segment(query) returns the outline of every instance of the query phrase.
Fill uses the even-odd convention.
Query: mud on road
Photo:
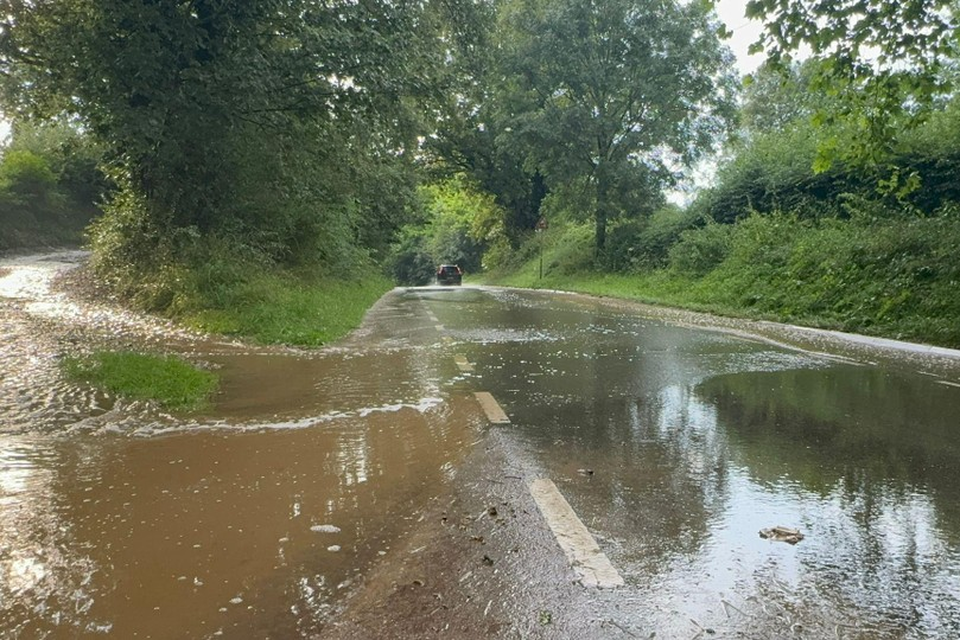
[[[134,313],[105,298],[76,267],[86,258],[80,251],[8,258],[0,273],[0,534],[0,625],[12,638],[139,637],[164,638],[379,638],[576,637],[609,624],[572,606],[581,591],[526,490],[527,478],[503,437],[487,429],[472,397],[440,403],[446,383],[435,376],[434,346],[417,335],[378,337],[378,328],[405,312],[384,304],[353,341],[319,352],[257,346],[187,331],[164,320]],[[145,403],[129,403],[63,380],[58,362],[65,355],[78,355],[99,348],[172,352],[220,370],[226,386],[215,411],[199,416],[168,415]],[[368,346],[382,338],[383,350]]]

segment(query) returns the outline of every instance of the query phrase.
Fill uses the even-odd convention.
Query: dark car
[[[438,285],[461,285],[462,281],[462,270],[456,265],[444,264],[446,265],[440,265],[437,270],[436,279]]]

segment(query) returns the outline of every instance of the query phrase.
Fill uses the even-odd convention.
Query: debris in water
[[[338,533],[342,530],[338,527],[333,525],[327,524],[322,525],[315,525],[310,527],[311,531],[319,533]]]
[[[769,539],[775,541],[782,541],[791,544],[795,544],[804,539],[804,535],[799,530],[777,525],[771,528],[761,529],[759,533],[760,537],[764,539]]]
[[[578,473],[585,476],[591,476],[594,474],[594,470],[589,468],[580,468],[579,470],[578,468]]]

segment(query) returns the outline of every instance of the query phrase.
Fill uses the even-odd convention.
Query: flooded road
[[[627,583],[614,590],[584,590],[594,616],[615,622],[603,637],[932,638],[960,636],[960,369],[947,362],[814,353],[737,335],[665,322],[640,307],[572,296],[471,288],[396,289],[377,304],[358,333],[335,347],[316,352],[254,347],[185,332],[92,303],[75,304],[49,287],[50,275],[80,258],[69,255],[11,264],[0,276],[0,375],[0,630],[10,638],[309,638],[319,633],[370,569],[388,561],[488,428],[510,441],[522,477],[552,479]],[[56,359],[95,344],[165,348],[217,369],[223,388],[207,415],[172,416],[141,405],[119,403],[60,380]],[[512,424],[489,428],[473,394],[490,391],[510,417]],[[760,539],[758,530],[777,525],[799,528],[806,537],[796,546]],[[543,638],[571,638],[536,609]]]
[[[513,435],[529,463],[528,475],[553,479],[625,580],[628,588],[598,596],[621,622],[625,637],[688,638],[702,636],[769,638],[960,638],[960,395],[956,375],[934,374],[893,358],[883,366],[774,346],[766,342],[667,324],[623,312],[616,305],[572,297],[499,292],[496,300],[474,305],[445,305],[437,315],[454,337],[463,341],[485,384],[511,416]],[[800,529],[806,538],[795,546],[761,539],[759,530],[779,525]]]
[[[366,566],[389,559],[396,540],[418,522],[425,504],[452,475],[457,462],[477,437],[481,416],[469,392],[456,389],[461,380],[422,308],[398,298],[382,301],[354,340],[321,352],[252,348],[183,333],[171,336],[167,346],[189,358],[212,364],[222,376],[223,390],[208,415],[170,416],[144,405],[118,403],[60,380],[55,362],[59,355],[79,348],[74,341],[154,347],[163,323],[124,317],[109,308],[84,305],[80,314],[47,287],[50,272],[70,265],[69,257],[14,266],[17,288],[0,276],[3,392],[0,409],[0,636],[6,638],[70,638],[107,636],[125,638],[293,638],[314,636]]]

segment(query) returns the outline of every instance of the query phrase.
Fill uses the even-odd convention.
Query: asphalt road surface
[[[190,333],[51,286],[51,278],[83,258],[68,254],[9,260],[0,275],[0,375],[0,629],[10,638],[429,638],[706,638],[935,638],[960,636],[960,435],[960,368],[954,352],[760,323],[748,323],[564,294],[465,287],[398,288],[383,298],[351,338],[321,351],[258,347]],[[203,415],[173,415],[66,383],[58,373],[58,358],[94,347],[173,351],[218,370],[224,383],[213,408]],[[796,544],[759,535],[778,525],[801,533]]]

